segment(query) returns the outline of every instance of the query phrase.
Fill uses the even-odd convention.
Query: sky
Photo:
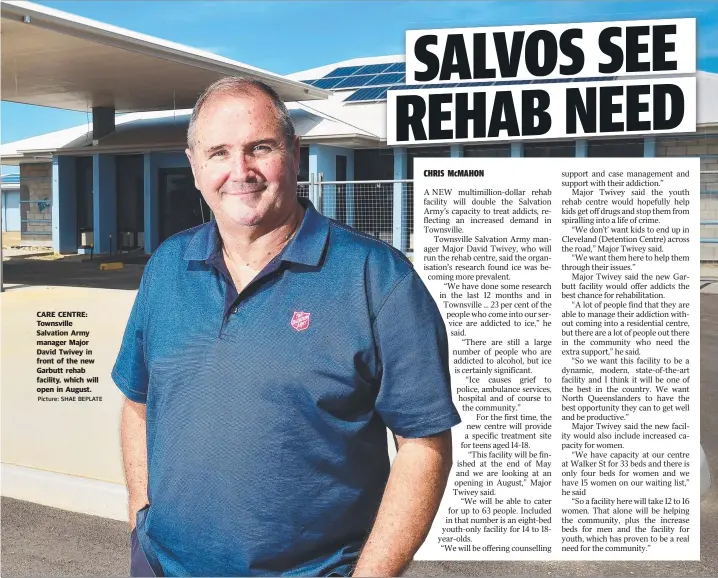
[[[698,25],[698,69],[718,73],[718,1],[611,2],[545,1],[520,2],[512,1],[446,1],[430,0],[404,1],[366,0],[361,2],[329,0],[307,2],[298,0],[268,1],[264,0],[224,1],[87,1],[41,1],[37,3],[99,21],[208,51],[280,74],[286,74],[356,57],[380,56],[404,53],[404,34],[407,29],[418,29],[644,19],[655,18],[696,17]],[[0,141],[8,142],[86,123],[87,114],[4,102],[0,107]],[[17,170],[3,167],[3,172]]]

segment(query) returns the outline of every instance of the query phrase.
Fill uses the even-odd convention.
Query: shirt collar
[[[313,266],[318,266],[323,256],[329,234],[329,219],[318,212],[308,199],[299,197],[299,202],[306,210],[301,224],[294,237],[287,246],[281,255],[281,260]]]
[[[210,259],[219,252],[221,245],[221,240],[215,219],[211,221],[199,227],[190,240],[184,254],[184,259],[190,261],[206,261]]]
[[[308,199],[299,197],[299,202],[306,210],[301,224],[294,237],[281,254],[281,260],[314,266],[319,264],[323,255],[329,233],[329,220],[318,212]],[[184,254],[184,259],[192,261],[208,261],[220,252],[221,246],[221,238],[215,219],[199,227],[188,244]]]

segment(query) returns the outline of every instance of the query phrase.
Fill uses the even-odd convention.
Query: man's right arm
[[[135,527],[136,515],[139,510],[149,503],[147,492],[148,478],[146,426],[146,404],[134,402],[126,398],[122,409],[121,422],[121,437],[123,461],[129,501],[129,522],[131,531]]]

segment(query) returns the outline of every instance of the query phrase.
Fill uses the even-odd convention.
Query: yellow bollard
[[[116,270],[123,269],[124,265],[122,262],[112,262],[110,263],[104,263],[100,264],[100,270],[103,271]]]

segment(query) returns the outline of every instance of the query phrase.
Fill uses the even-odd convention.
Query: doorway
[[[94,244],[94,210],[93,179],[93,157],[89,156],[85,156],[76,158],[77,198],[77,247],[87,247]]]
[[[211,220],[210,210],[199,191],[195,187],[191,168],[173,168],[158,170],[160,194],[160,243],[176,233],[202,224]]]
[[[117,221],[117,227],[120,249],[134,249],[144,245],[144,160],[143,155],[118,155],[116,159]]]

